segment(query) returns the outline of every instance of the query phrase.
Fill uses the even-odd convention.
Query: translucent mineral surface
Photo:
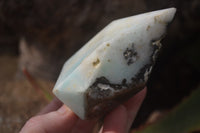
[[[176,11],[175,7],[167,9],[160,10],[129,17],[116,20],[112,22],[101,31],[71,57],[63,66],[61,73],[53,90],[53,93],[65,104],[70,108],[82,119],[97,117],[101,117],[120,103],[144,88],[150,74],[158,52],[161,46],[160,42],[165,33],[167,25],[171,22]]]

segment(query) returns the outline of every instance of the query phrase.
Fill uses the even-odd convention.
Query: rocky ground
[[[17,63],[18,58],[14,56],[0,56],[0,86],[0,132],[3,133],[17,133],[26,121],[29,118],[34,115],[43,107],[47,104],[47,100],[46,102],[40,95],[39,96],[33,87],[28,81],[27,79],[17,79],[16,77]],[[50,89],[51,87],[52,89],[52,83],[50,82],[44,81],[43,85]]]

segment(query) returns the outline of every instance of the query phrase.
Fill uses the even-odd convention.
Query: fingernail
[[[66,113],[67,109],[68,108],[64,105],[58,109],[58,112],[62,114]]]

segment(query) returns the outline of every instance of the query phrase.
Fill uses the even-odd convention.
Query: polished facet
[[[82,119],[97,117],[100,117],[123,101],[144,88],[150,74],[158,52],[161,46],[160,42],[165,33],[167,25],[171,22],[176,11],[175,7],[167,9],[160,10],[143,14],[120,19],[112,22],[95,36],[69,59],[64,65],[58,80],[53,91],[55,95],[78,115]]]

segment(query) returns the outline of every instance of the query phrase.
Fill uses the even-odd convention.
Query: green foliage
[[[137,133],[187,133],[196,131],[200,131],[200,85],[191,95],[189,98],[183,100],[183,102],[179,105],[162,119],[159,121],[151,125],[150,125],[143,129],[136,132]]]

